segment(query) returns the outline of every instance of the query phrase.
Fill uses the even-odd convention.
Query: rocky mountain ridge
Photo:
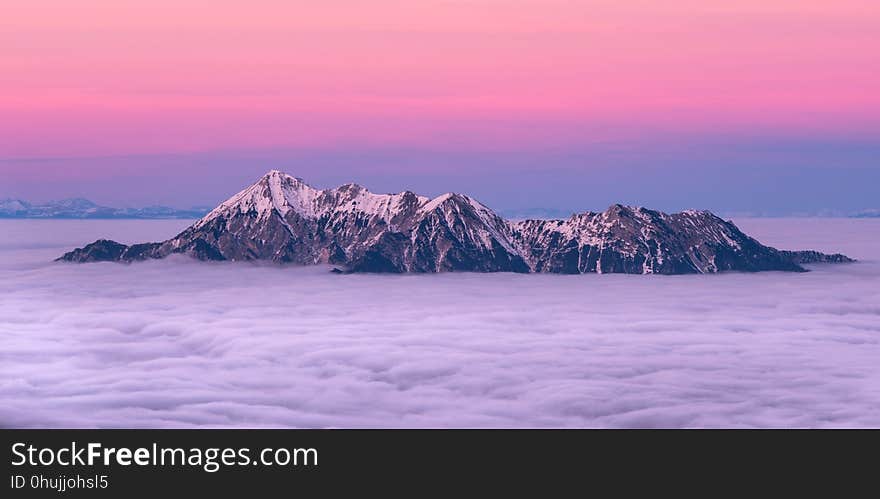
[[[448,193],[432,199],[407,191],[396,194],[375,194],[354,183],[323,190],[311,187],[300,179],[274,170],[223,203],[181,233],[168,241],[127,246],[103,239],[65,254],[58,260],[79,262],[110,261],[129,262],[183,253],[204,260],[262,260],[298,264],[332,264],[351,272],[444,272],[449,271],[504,272],[680,274],[770,270],[804,271],[803,263],[852,261],[843,255],[828,255],[813,251],[782,251],[763,245],[740,231],[734,224],[705,211],[689,211],[673,214],[615,204],[602,213],[587,212],[562,220],[526,220],[510,223],[468,195]]]

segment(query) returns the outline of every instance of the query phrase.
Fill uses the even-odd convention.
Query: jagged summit
[[[346,184],[334,189],[323,190],[312,187],[300,178],[289,175],[277,170],[271,170],[255,183],[222,203],[196,224],[202,226],[219,217],[229,217],[244,213],[253,213],[263,218],[274,213],[286,218],[291,212],[306,218],[319,218],[334,210],[341,210],[379,216],[387,221],[399,207],[414,197],[421,204],[427,203],[428,198],[420,197],[408,191],[396,194],[374,194],[362,186],[352,183]]]
[[[135,261],[181,253],[205,260],[264,260],[301,264],[333,263],[354,272],[396,272],[493,271],[570,273],[606,272],[675,274],[770,270],[803,271],[802,263],[851,261],[846,257],[809,251],[780,251],[760,244],[740,231],[734,224],[705,211],[690,211],[674,214],[617,204],[600,213],[588,212],[574,215],[564,220],[527,220],[510,223],[482,203],[464,194],[447,193],[431,199],[408,191],[395,194],[375,194],[353,182],[333,189],[317,189],[298,178],[273,169],[252,185],[229,198],[188,229],[168,241],[127,246],[103,239],[62,256],[60,260],[81,262],[98,261]]]
[[[302,213],[307,212],[310,207],[310,201],[315,198],[320,191],[311,187],[301,179],[287,175],[277,170],[271,170],[255,183],[228,199],[197,222],[196,226],[201,227],[220,217],[229,217],[244,213],[253,213],[260,217],[269,216],[272,212],[276,212],[283,216],[291,210],[297,210]]]

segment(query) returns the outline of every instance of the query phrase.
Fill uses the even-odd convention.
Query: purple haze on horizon
[[[574,212],[599,211],[616,202],[672,211],[693,208],[717,211],[783,214],[830,211],[848,212],[877,207],[880,172],[876,158],[880,157],[880,142],[842,142],[815,140],[729,138],[714,140],[600,144],[574,149],[510,151],[390,149],[303,149],[237,150],[199,153],[89,158],[43,158],[23,160],[0,160],[0,196],[41,201],[81,196],[109,206],[130,207],[161,204],[178,207],[213,206],[252,183],[269,169],[280,169],[323,189],[354,181],[377,193],[410,190],[432,197],[449,191],[468,193],[495,209],[505,211],[541,208]]]

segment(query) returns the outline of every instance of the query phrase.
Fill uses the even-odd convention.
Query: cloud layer
[[[788,248],[842,251],[867,261],[853,265],[816,267],[810,274],[773,273],[684,276],[455,274],[423,276],[332,275],[324,268],[283,268],[242,264],[206,264],[179,258],[127,266],[112,264],[71,265],[46,263],[70,247],[107,235],[127,243],[165,238],[181,228],[180,221],[0,221],[0,418],[0,426],[127,427],[831,427],[880,426],[880,261],[880,224],[876,220],[743,220],[740,226],[766,243]]]

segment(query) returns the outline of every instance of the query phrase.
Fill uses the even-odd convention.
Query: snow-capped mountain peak
[[[351,183],[332,189],[317,189],[306,183],[301,179],[273,169],[255,183],[222,203],[196,224],[201,227],[220,217],[229,218],[239,214],[253,213],[260,219],[276,214],[285,219],[292,213],[308,219],[317,219],[337,212],[360,213],[368,217],[378,217],[387,222],[392,219],[412,201],[420,205],[427,202],[428,198],[407,191],[396,194],[374,194],[362,186]]]
[[[321,191],[313,188],[300,179],[286,174],[277,170],[271,170],[256,182],[223,202],[199,221],[196,226],[201,227],[220,217],[228,219],[241,214],[255,214],[258,219],[264,219],[276,213],[283,217],[287,215],[290,211],[294,211],[304,216],[312,216],[312,208],[315,200]]]

